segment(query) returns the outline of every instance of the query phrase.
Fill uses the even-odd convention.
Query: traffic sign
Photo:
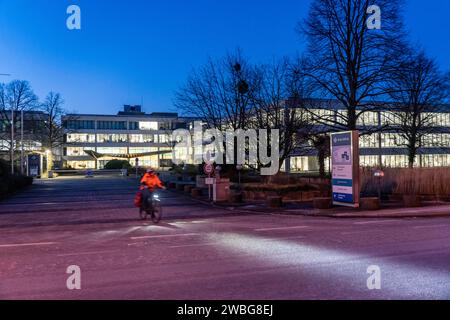
[[[208,175],[210,175],[214,172],[214,168],[213,164],[210,164],[208,163],[204,165],[204,173]]]

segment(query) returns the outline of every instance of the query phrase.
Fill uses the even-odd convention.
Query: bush
[[[280,195],[286,194],[292,192],[303,192],[318,191],[321,189],[316,185],[301,183],[303,184],[288,184],[284,185],[274,184],[267,184],[255,183],[253,184],[247,184],[243,185],[242,190],[246,191],[263,192],[275,192]]]
[[[4,198],[9,194],[13,193],[20,190],[32,185],[33,181],[32,177],[23,176],[19,175],[9,175],[7,176],[1,176],[0,179],[0,198]]]
[[[199,174],[199,166],[197,165],[186,164],[178,165],[173,164],[171,169],[169,171],[175,174],[185,174],[191,176],[195,176]]]
[[[436,195],[441,195],[446,196],[450,195],[450,184],[448,183],[450,176],[450,168],[415,168],[411,169],[405,168],[404,169],[398,168],[388,168],[383,169],[385,176],[381,180],[381,188],[383,194],[403,194]],[[365,194],[376,194],[378,187],[378,178],[373,176],[373,169],[369,168],[363,168],[361,171],[361,176],[362,192]]]
[[[106,164],[104,168],[108,170],[115,170],[124,169],[128,169],[132,168],[131,164],[128,161],[124,160],[111,160]]]

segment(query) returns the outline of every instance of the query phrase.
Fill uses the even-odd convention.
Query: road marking
[[[301,229],[310,228],[310,226],[294,226],[290,227],[282,227],[268,228],[254,229],[254,231],[260,232],[269,231],[284,230],[297,229]]]
[[[221,242],[210,242],[206,243],[194,244],[178,245],[174,246],[170,246],[170,248],[177,248],[196,247],[208,246],[219,245],[223,243]],[[261,239],[261,241],[278,241],[283,240],[298,239],[307,238],[304,236],[293,236],[293,237],[273,238]]]
[[[415,226],[412,228],[417,229],[428,228],[441,227],[446,227],[450,228],[450,225],[443,224],[439,224],[437,225],[431,225]]]
[[[399,220],[394,220],[390,219],[392,220],[380,220],[370,221],[354,222],[353,224],[359,225],[372,224],[383,223],[396,222]]]
[[[106,251],[88,252],[73,253],[65,254],[60,254],[56,256],[60,257],[76,256],[83,255],[99,254],[103,254],[117,252],[117,250],[109,250],[111,251]]]
[[[16,244],[8,244],[0,245],[0,248],[6,248],[19,247],[36,246],[45,246],[57,244],[54,242],[43,242],[41,243],[34,243]]]
[[[195,236],[200,235],[197,233],[189,233],[187,234],[183,234],[165,235],[158,235],[148,236],[132,237],[129,239],[134,240],[148,239],[157,238],[161,238],[178,237]]]

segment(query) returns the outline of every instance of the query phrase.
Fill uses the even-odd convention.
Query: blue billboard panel
[[[358,142],[354,140],[354,132],[345,132],[343,133],[336,133],[331,135],[331,144],[332,184],[333,202],[338,205],[340,204],[345,205],[355,205],[356,200],[354,174],[355,170],[354,166],[359,164],[353,158],[358,156],[356,148],[356,154],[354,154],[355,150],[354,146]]]

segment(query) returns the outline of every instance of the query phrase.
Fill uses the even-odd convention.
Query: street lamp
[[[243,169],[243,165],[237,165],[236,168],[238,172],[238,182],[239,190],[241,190],[241,170]]]
[[[11,107],[11,174],[15,175],[14,174],[14,134],[14,109],[15,108]],[[0,74],[0,76],[12,76],[9,74]]]
[[[374,177],[376,177],[378,181],[378,195],[380,202],[382,199],[380,198],[382,198],[381,181],[385,174],[384,173],[381,169],[378,169],[374,171]]]

